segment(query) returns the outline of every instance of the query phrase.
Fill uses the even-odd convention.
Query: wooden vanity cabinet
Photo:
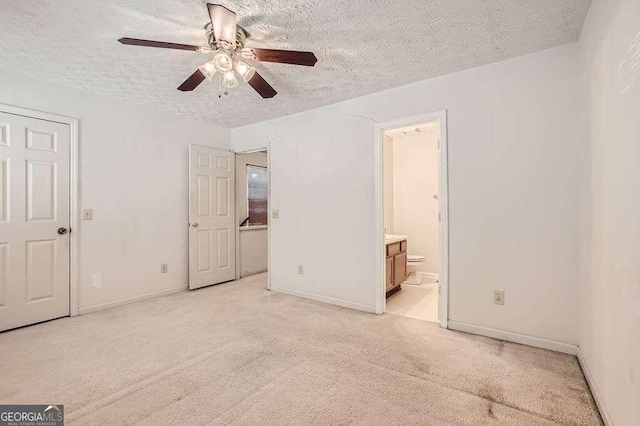
[[[401,289],[401,283],[405,281],[408,277],[407,264],[407,241],[403,239],[403,241],[392,243],[386,245],[386,296],[388,297]]]
[[[394,267],[393,265],[394,273],[394,285],[398,285],[405,281],[408,277],[407,270],[407,254],[408,253],[404,252],[394,256]]]
[[[393,277],[394,272],[393,267],[394,261],[394,257],[387,257],[386,260],[386,290],[387,292],[392,289],[393,289],[394,285],[394,275]]]

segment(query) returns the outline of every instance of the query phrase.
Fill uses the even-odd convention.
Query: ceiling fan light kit
[[[240,84],[239,83],[233,70],[229,70],[224,73],[222,80],[222,86],[226,88],[232,88],[236,87]]]
[[[258,73],[255,68],[245,61],[250,60],[272,62],[308,66],[314,66],[318,60],[312,52],[292,51],[246,47],[245,44],[248,39],[246,31],[236,23],[236,14],[222,5],[214,4],[207,4],[210,20],[205,28],[207,32],[207,46],[198,46],[129,38],[122,38],[118,40],[121,44],[195,51],[212,55],[211,59],[198,67],[194,73],[177,88],[181,91],[192,91],[206,79],[210,81],[219,73],[221,87],[232,88],[239,86],[238,75],[264,98],[273,98],[278,93]]]
[[[217,70],[213,61],[209,61],[202,65],[198,66],[199,71],[210,81],[211,81],[215,74],[216,74]]]
[[[237,61],[235,67],[236,71],[238,72],[245,82],[247,82],[254,76],[255,72],[255,68],[254,68],[242,61]]]
[[[215,52],[212,61],[217,71],[221,72],[225,72],[233,69],[233,52],[229,51],[229,52],[221,49],[216,51]]]

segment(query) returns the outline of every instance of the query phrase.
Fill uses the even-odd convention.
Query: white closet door
[[[189,213],[189,288],[194,289],[235,279],[235,199],[234,189],[235,185],[235,155],[231,152],[196,146],[190,146]]]
[[[0,331],[69,315],[69,263],[70,259],[69,216],[69,168],[70,130],[69,125],[6,113],[0,113]]]

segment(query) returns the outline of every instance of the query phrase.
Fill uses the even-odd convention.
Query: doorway
[[[77,315],[77,163],[77,120],[0,104],[0,331],[6,330],[71,315]]]
[[[268,230],[269,220],[268,216],[269,180],[268,154],[266,149],[236,153],[236,214],[237,232],[236,275],[237,279],[266,272],[268,268]]]
[[[190,149],[189,244],[189,288],[193,290],[203,287],[235,280],[268,271],[268,201],[269,191],[268,157],[266,149],[239,153],[192,145]]]
[[[437,322],[443,327],[447,327],[448,263],[447,166],[446,111],[398,120],[376,125],[376,193],[378,202],[376,212],[377,262],[380,266],[377,275],[377,313],[386,312],[422,320]]]

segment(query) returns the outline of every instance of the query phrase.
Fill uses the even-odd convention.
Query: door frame
[[[438,234],[439,238],[439,257],[438,262],[439,268],[438,275],[439,285],[438,316],[441,327],[448,328],[449,257],[448,182],[448,154],[447,123],[447,110],[434,112],[374,124],[375,136],[374,162],[375,174],[375,252],[375,312],[380,315],[386,311],[385,272],[386,267],[385,260],[384,195],[383,152],[383,141],[384,131],[416,124],[439,122],[439,150],[438,154],[439,166],[439,206],[440,222]]]
[[[79,276],[80,254],[79,250],[80,232],[80,219],[79,208],[80,204],[79,191],[79,148],[78,119],[71,117],[35,110],[0,103],[0,112],[69,125],[70,135],[70,161],[69,165],[70,169],[69,207],[70,223],[70,241],[69,312],[69,316],[73,317],[79,315]]]

